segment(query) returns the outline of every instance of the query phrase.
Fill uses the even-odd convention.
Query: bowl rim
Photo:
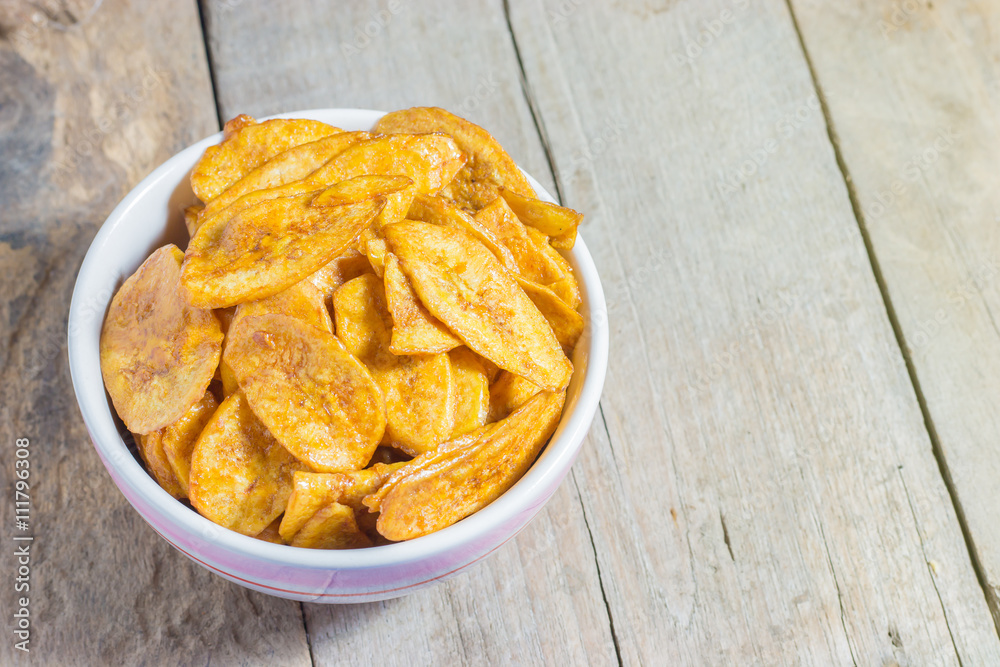
[[[115,207],[96,234],[82,262],[74,285],[67,324],[69,369],[77,403],[95,449],[106,466],[119,472],[111,477],[116,484],[125,484],[148,505],[155,508],[176,527],[193,535],[199,535],[225,549],[288,566],[319,569],[362,570],[422,560],[477,542],[501,527],[508,518],[527,512],[534,514],[548,498],[539,501],[547,486],[561,484],[560,471],[570,468],[598,410],[607,368],[609,338],[606,303],[600,278],[588,249],[580,233],[569,258],[580,281],[586,307],[587,366],[575,405],[562,418],[543,454],[511,488],[484,508],[446,528],[412,540],[355,550],[314,550],[266,542],[219,526],[171,496],[154,481],[130,453],[115,425],[100,372],[99,352],[87,349],[74,329],[94,300],[83,294],[83,285],[95,281],[102,248],[128,217],[135,205],[191,157],[220,142],[224,134],[220,131],[203,139],[174,154],[141,180]],[[319,108],[279,113],[259,119],[308,118],[345,126],[367,123],[370,128],[386,111],[344,108]],[[96,361],[100,392],[95,396],[81,366],[89,358]],[[556,202],[549,192],[522,169],[541,199]],[[98,314],[102,323],[112,296],[98,300],[103,308]],[[158,527],[151,524],[154,531],[163,536]],[[148,523],[144,513],[136,511]]]

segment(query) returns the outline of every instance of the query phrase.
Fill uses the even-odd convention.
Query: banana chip
[[[369,175],[365,174],[339,181],[329,187],[311,203],[315,206],[327,206],[351,203],[375,196],[380,196],[386,201],[383,207],[371,226],[376,230],[387,224],[391,224],[404,218],[416,193],[416,186],[412,180],[404,176]],[[318,180],[317,176],[308,180]]]
[[[163,428],[176,421],[203,396],[215,372],[221,352],[222,333],[219,322],[211,311],[193,307],[181,296],[180,283],[182,252],[175,246],[169,245],[156,250],[122,286],[112,300],[101,333],[100,356],[103,378],[117,413],[130,431],[141,435]]]
[[[323,191],[323,187],[305,179],[281,185],[252,191],[239,197],[224,207],[220,208],[211,204],[201,209],[196,220],[188,225],[192,239],[196,234],[198,229],[205,225],[223,225],[240,212],[246,209],[268,200],[312,193],[317,195]]]
[[[501,187],[499,193],[519,219],[525,225],[535,228],[551,238],[551,244],[554,248],[570,250],[574,246],[578,227],[584,216],[575,210],[537,199],[521,195]]]
[[[361,238],[361,245],[369,261],[371,267],[374,272],[379,278],[383,278],[385,269],[385,257],[388,252],[386,243],[383,237],[377,235],[374,231],[368,230]]]
[[[192,505],[205,517],[224,527],[249,536],[257,536],[282,514],[292,489],[292,473],[303,466],[284,449],[252,412],[242,393],[237,392],[226,399],[214,414],[195,444],[191,460],[189,494]]]
[[[291,453],[317,471],[332,472],[360,469],[366,465],[385,431],[385,406],[381,392],[364,366],[345,349],[335,336],[294,318],[283,315],[262,315],[243,319],[232,326],[224,358],[236,375],[240,388],[255,413],[271,432]]]
[[[490,388],[485,368],[480,357],[465,346],[452,350],[449,354],[452,364],[452,370],[455,386],[455,423],[451,437],[453,438],[481,427],[486,423],[490,406]]]
[[[535,244],[540,253],[548,258],[548,271],[552,271],[553,267],[557,267],[559,279],[545,284],[573,309],[578,308],[582,300],[579,286],[574,276],[572,268],[567,260],[549,244],[546,236],[536,229],[527,226],[526,231],[529,237]]]
[[[367,509],[362,503],[363,498],[375,492],[395,470],[401,467],[402,463],[388,464],[377,463],[372,466],[362,470],[339,473],[296,472],[293,476],[293,490],[287,504],[279,529],[279,533],[285,541],[290,541],[320,509],[331,503],[336,502],[367,513]]]
[[[518,284],[546,319],[557,339],[567,354],[571,353],[583,332],[585,325],[584,318],[567,304],[549,288],[517,276]]]
[[[364,132],[341,132],[312,142],[295,146],[273,157],[245,175],[216,197],[206,204],[205,210],[200,214],[203,219],[213,215],[234,203],[240,198],[255,191],[265,190],[303,181],[330,160],[348,148],[369,139],[370,135]],[[322,189],[333,182],[317,182],[316,189]],[[311,184],[315,181],[305,181]]]
[[[184,222],[190,237],[193,237],[196,232],[199,225],[199,216],[204,207],[199,205],[192,205],[194,206],[189,206],[184,209]]]
[[[316,549],[345,549],[360,548],[372,546],[372,541],[359,528],[355,518],[355,510],[345,505],[334,502],[315,513],[289,542],[291,546]]]
[[[388,113],[376,125],[375,131],[382,133],[421,133],[440,132],[453,137],[458,145],[469,157],[467,164],[461,169],[447,189],[447,196],[456,201],[463,207],[478,210],[491,202],[498,195],[498,185],[527,197],[536,197],[535,192],[513,160],[493,137],[484,129],[443,109],[431,107],[416,107]]]
[[[431,354],[449,351],[463,344],[441,322],[432,316],[420,302],[409,281],[399,267],[398,259],[390,253],[385,257],[384,278],[385,293],[387,306],[392,318],[391,341],[388,349],[395,354]]]
[[[328,206],[312,206],[313,194],[307,194],[264,201],[241,211],[229,220],[219,224],[205,223],[191,241],[184,259],[181,281],[191,304],[203,307],[224,307],[272,295],[307,277],[339,254],[352,242],[380,211],[383,203],[380,198],[364,199],[356,203]]]
[[[243,303],[238,306],[230,327],[245,318],[269,314],[279,314],[288,315],[329,333],[333,334],[333,323],[322,294],[311,282],[305,279],[274,295],[258,300]]]
[[[416,135],[397,135],[377,137],[348,148],[310,175],[311,180],[326,183],[333,183],[364,175],[404,176],[412,180],[417,193],[436,193],[451,181],[465,162],[465,156],[449,136],[432,134]]]
[[[387,308],[382,283],[374,274],[365,274],[343,285],[334,296],[334,314],[337,335],[348,350],[367,367],[383,392],[387,423],[385,434],[386,442],[414,455],[430,450],[449,437],[454,425],[454,390],[450,358],[445,354],[410,356],[393,354],[389,348],[391,338],[392,320]]]
[[[167,427],[143,436],[140,451],[150,448],[161,451],[184,497],[188,495],[190,465],[193,448],[200,434],[218,407],[218,403],[211,391],[206,391],[203,397],[196,403],[177,421]]]
[[[190,179],[195,195],[204,202],[212,200],[251,171],[277,155],[295,146],[315,141],[327,136],[343,132],[342,130],[318,121],[299,119],[276,119],[258,123],[248,116],[241,116],[226,124],[226,138],[218,145],[209,147],[192,171]]]
[[[485,228],[475,219],[452,202],[438,196],[416,195],[407,216],[409,219],[460,229],[467,232],[488,248],[507,269],[515,274],[519,271],[514,257],[508,248],[490,231]]]
[[[489,408],[487,422],[495,422],[505,418],[541,391],[539,387],[522,377],[503,370],[489,388]]]
[[[532,282],[547,285],[565,278],[562,265],[541,249],[535,241],[529,236],[529,232],[502,198],[498,198],[476,213],[475,220],[509,250],[514,259],[517,274]]]
[[[377,493],[365,499],[365,505],[381,511],[376,525],[380,534],[393,541],[412,539],[447,527],[487,505],[504,493],[521,477],[535,459],[557,426],[566,393],[542,392],[502,421],[485,430],[482,436],[465,446],[422,455],[395,472]]]
[[[267,542],[278,544],[286,544],[281,538],[278,529],[280,523],[280,519],[276,519],[266,528],[255,537],[258,539]]]
[[[411,221],[403,221],[384,228],[386,239],[424,306],[471,349],[505,369],[523,376],[545,389],[558,390],[568,385],[573,369],[544,317],[494,256],[471,236],[460,230]]]
[[[307,278],[322,294],[325,300],[329,302],[340,285],[358,276],[371,271],[368,256],[354,249],[348,249],[342,254],[321,267]]]
[[[149,474],[159,486],[175,498],[181,499],[186,497],[186,490],[181,485],[170,465],[163,447],[162,429],[148,434],[135,436],[137,448]]]
[[[309,280],[303,280],[276,294],[258,300],[245,302],[237,306],[229,326],[247,317],[269,314],[281,314],[288,315],[329,333],[333,333],[333,324],[322,293]],[[219,373],[223,388],[223,395],[228,396],[238,389],[238,382],[235,375],[223,356],[219,366]],[[223,343],[223,353],[229,340],[228,334]]]

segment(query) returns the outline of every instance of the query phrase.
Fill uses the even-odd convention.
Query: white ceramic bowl
[[[402,596],[455,574],[492,553],[519,532],[550,498],[574,461],[595,414],[605,378],[608,350],[607,308],[596,268],[582,238],[567,256],[575,270],[583,292],[583,311],[588,325],[574,353],[575,374],[569,386],[564,415],[550,443],[524,477],[504,495],[479,512],[439,532],[402,543],[351,551],[311,550],[263,542],[219,527],[171,497],[155,483],[127,448],[113,416],[111,403],[104,389],[99,362],[99,337],[106,310],[115,291],[153,250],[171,241],[185,248],[187,240],[181,211],[196,201],[189,184],[188,173],[207,147],[221,141],[221,132],[186,148],[156,169],[122,200],[97,234],[81,266],[73,294],[68,321],[68,350],[73,385],[84,420],[97,452],[119,489],[148,524],[174,547],[194,561],[229,580],[258,591],[285,598],[330,603],[365,602]],[[293,112],[276,117],[312,118],[349,130],[369,130],[384,112],[348,109],[325,109]],[[529,175],[529,180],[542,198],[553,199]]]

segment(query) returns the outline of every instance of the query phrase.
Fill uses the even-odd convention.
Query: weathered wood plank
[[[417,105],[441,105],[488,127],[520,163],[547,186],[553,181],[520,84],[520,71],[500,2],[483,2],[458,12],[448,3],[358,3],[352,6],[294,2],[276,14],[267,3],[242,3],[235,12],[224,3],[209,2],[206,23],[223,117],[244,113],[262,115],[301,108],[342,107],[394,109]],[[569,479],[541,514],[510,544],[473,569],[448,582],[400,600],[365,606],[337,607],[305,605],[314,658],[318,665],[350,663],[389,665],[422,664],[608,664],[617,661],[590,541],[575,488]],[[475,22],[459,19],[474,14]]]
[[[10,629],[16,597],[29,597],[32,628],[29,658],[38,664],[310,664],[300,605],[250,592],[226,582],[184,558],[146,526],[115,487],[92,448],[74,400],[65,353],[66,315],[77,270],[93,235],[118,200],[144,175],[180,148],[218,129],[195,3],[143,4],[107,0],[95,8],[93,2],[4,3],[0,44],[0,262],[0,355],[5,360],[0,381],[0,438],[5,456],[0,513],[4,518],[0,568],[7,583],[1,604]],[[17,534],[33,534],[30,591],[14,592],[13,458],[15,438],[30,439],[31,502],[30,531]],[[9,630],[0,644],[0,663],[13,665],[19,655]]]
[[[607,432],[593,434],[576,472],[625,663],[744,664],[992,664],[1000,660],[1000,647],[863,245],[788,8],[780,1],[690,0],[657,4],[601,6],[578,2],[511,3],[512,21],[530,89],[550,140],[557,176],[567,203],[592,214],[583,232],[593,246],[608,297],[613,346],[603,406]],[[834,38],[823,47],[829,60],[843,56],[844,46]],[[816,22],[823,23],[825,4],[816,4]]]
[[[916,375],[980,566],[994,619],[1000,628],[1000,451],[1000,416],[996,378],[1000,376],[1000,336],[993,313],[1000,311],[1000,172],[997,168],[1000,143],[1000,46],[994,37],[1000,29],[1000,7],[995,3],[967,2],[936,3],[880,1],[820,7],[808,2],[792,3],[821,91],[827,99],[833,128]]]

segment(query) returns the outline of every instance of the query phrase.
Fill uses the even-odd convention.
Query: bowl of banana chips
[[[578,231],[583,214],[560,205],[522,170],[486,130],[440,108],[413,108],[393,112],[329,109],[296,112],[259,120],[243,114],[227,122],[223,131],[180,152],[149,175],[118,205],[96,236],[79,272],[69,313],[69,359],[76,397],[94,446],[116,485],[148,524],[181,553],[227,579],[273,596],[330,603],[362,602],[398,597],[455,574],[488,555],[518,533],[544,505],[571,468],[597,409],[607,365],[607,311],[597,270]]]

